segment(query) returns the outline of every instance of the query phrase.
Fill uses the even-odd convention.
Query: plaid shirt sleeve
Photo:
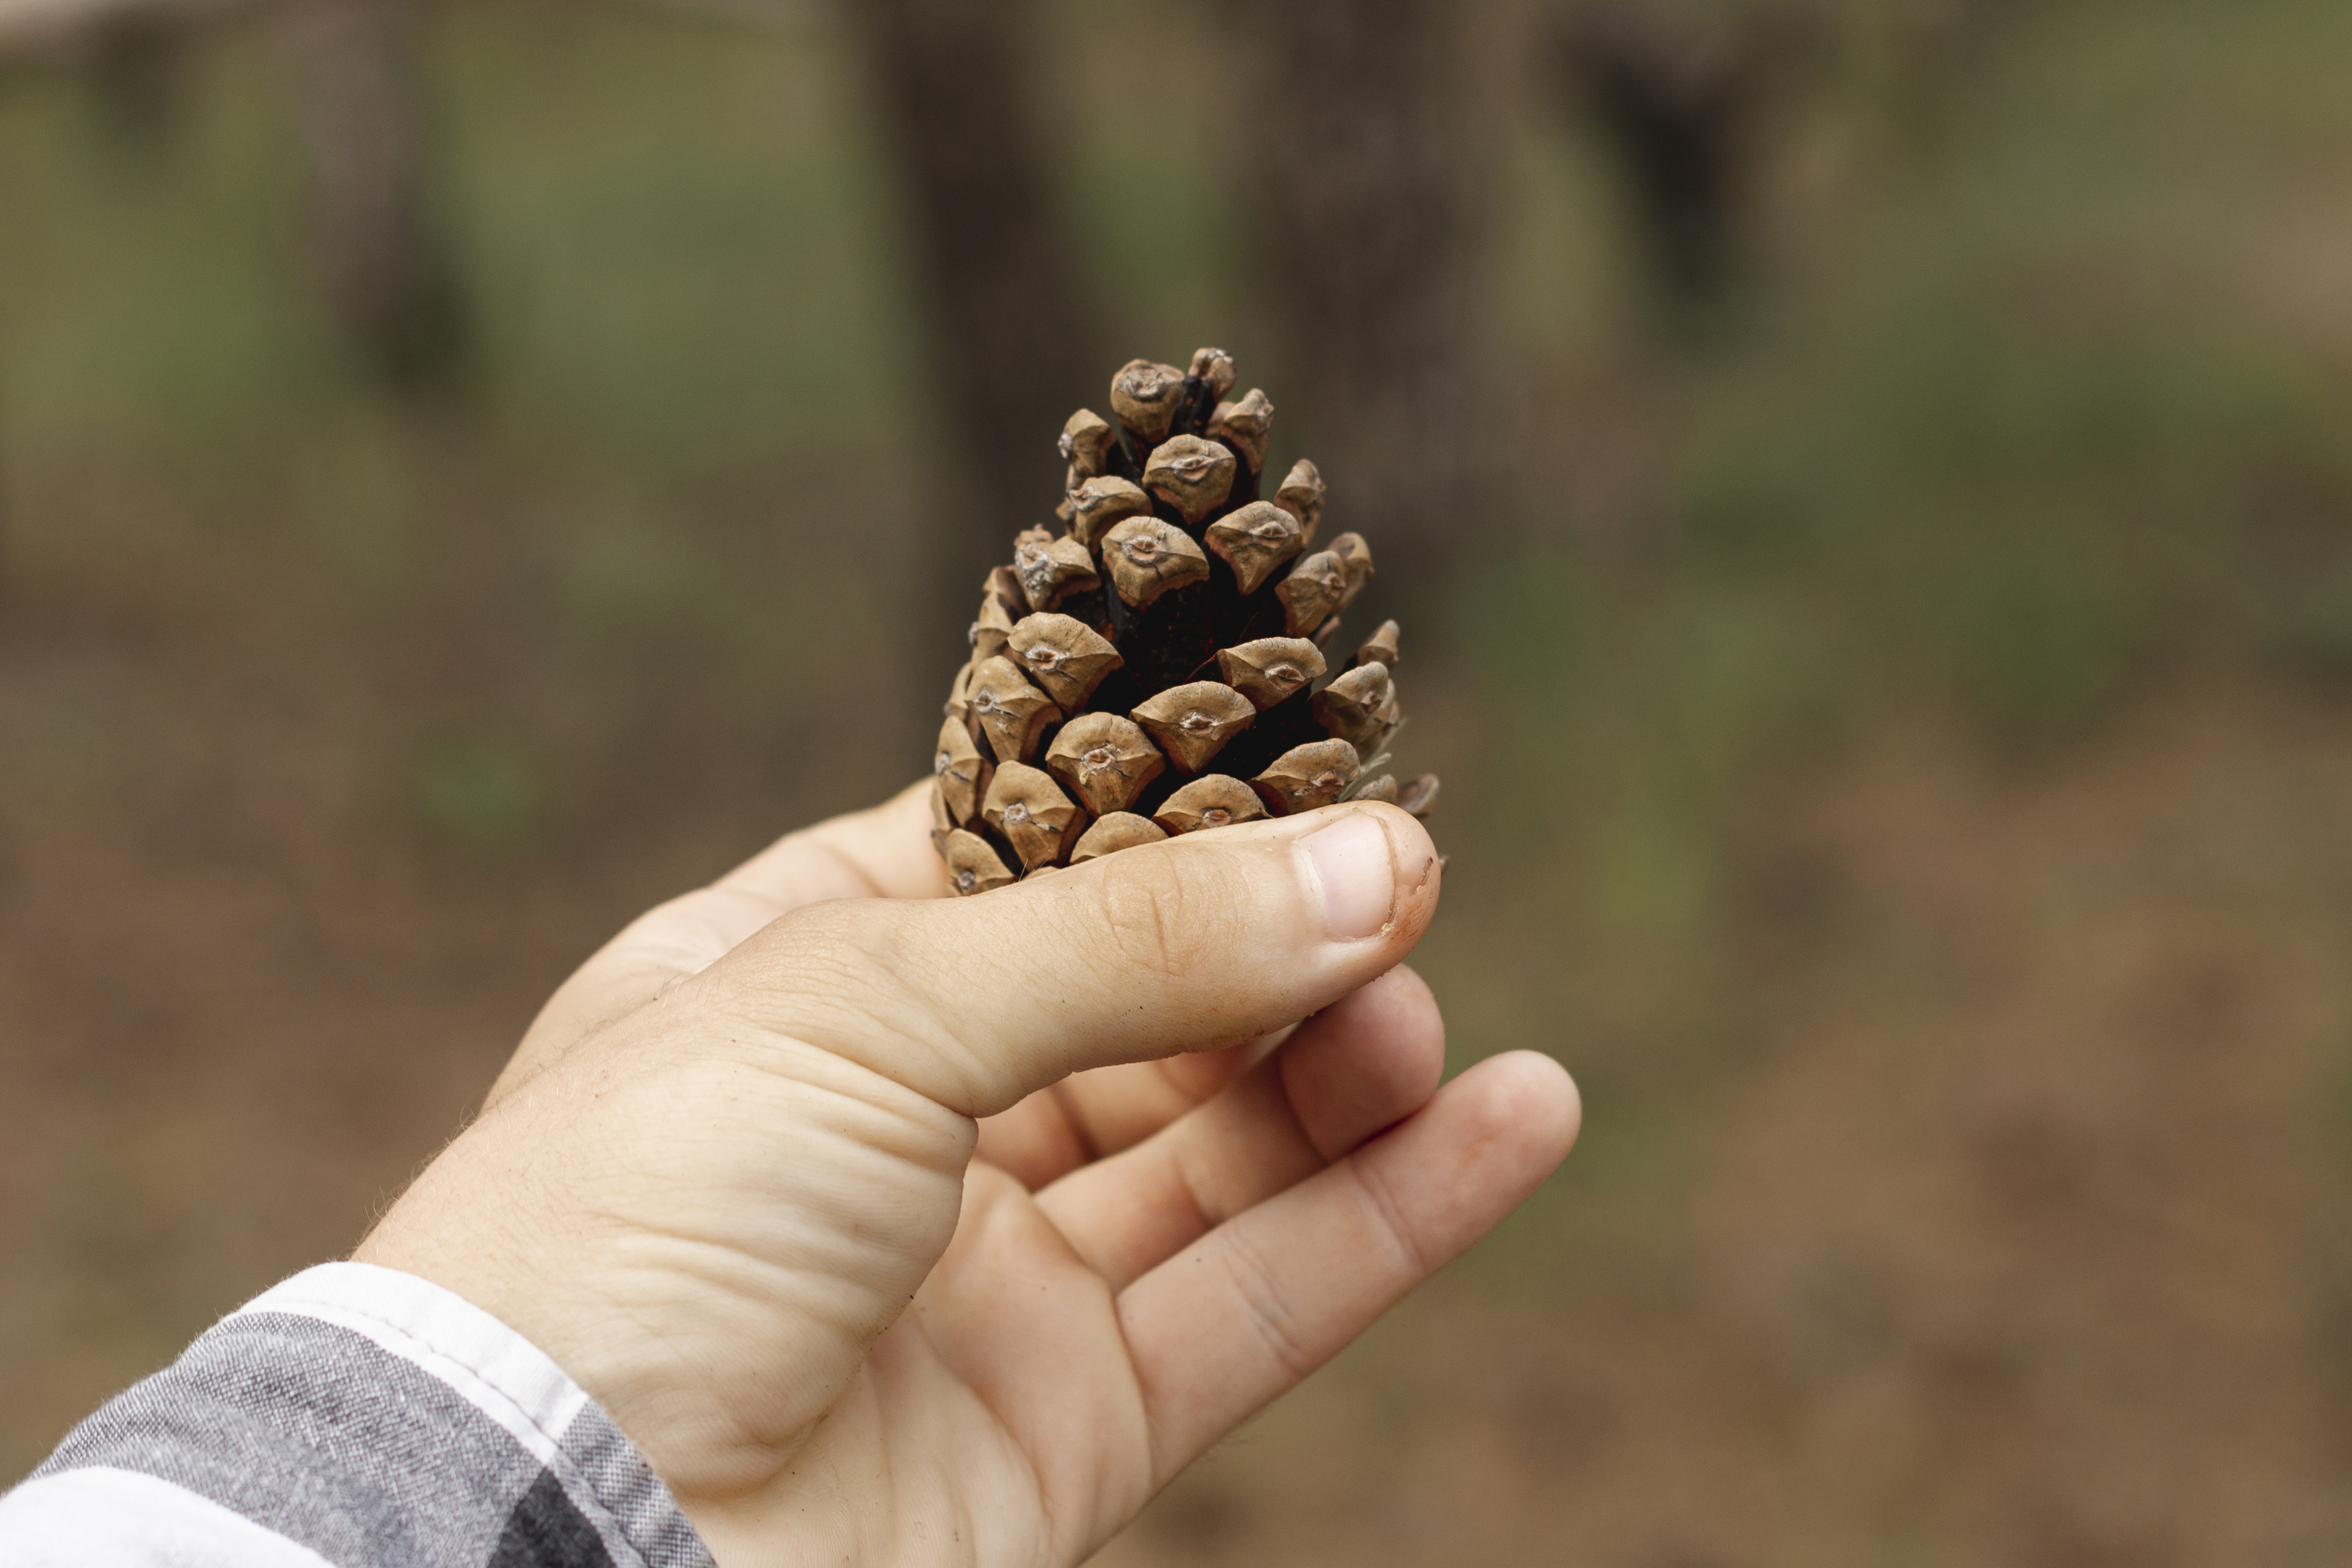
[[[85,1568],[712,1568],[711,1558],[660,1481],[602,1410],[548,1357],[491,1316],[422,1279],[373,1266],[341,1262],[310,1269],[266,1293],[201,1336],[173,1365],[121,1395],[76,1429],[49,1460],[0,1501],[0,1563],[13,1568],[73,1564]]]

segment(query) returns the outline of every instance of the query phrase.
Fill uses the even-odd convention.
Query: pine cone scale
[[[953,680],[934,758],[933,835],[957,892],[977,893],[1173,835],[1312,809],[1345,798],[1392,800],[1424,816],[1437,796],[1433,774],[1401,787],[1392,775],[1364,773],[1402,719],[1394,687],[1399,628],[1389,621],[1343,657],[1338,619],[1374,573],[1370,550],[1360,535],[1345,531],[1316,549],[1328,489],[1312,461],[1295,461],[1269,500],[1260,500],[1275,406],[1260,388],[1232,398],[1237,374],[1231,355],[1205,347],[1184,368],[1136,359],[1112,378],[1109,417],[1083,408],[1059,432],[1067,530],[1027,529],[1013,542],[1013,561],[991,573],[971,629],[971,655]]]

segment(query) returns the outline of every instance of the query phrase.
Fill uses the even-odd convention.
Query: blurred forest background
[[[472,1105],[549,988],[625,918],[798,825],[919,774],[981,568],[1057,499],[1054,435],[1122,361],[1223,344],[1277,404],[1274,471],[1311,454],[1385,564],[1371,613],[1404,618],[1402,768],[1443,773],[1447,906],[1419,962],[1448,1008],[1455,1065],[1513,1046],[1555,1052],[1585,1086],[1588,1131],[1565,1173],[1492,1240],[1175,1487],[1102,1560],[1114,1565],[1565,1563],[1617,1568],[2314,1565],[2352,1562],[2352,8],[2329,0],[1313,0],[1181,8],[1111,0],[100,4],[0,2],[0,1479],[249,1292],[340,1251]]]

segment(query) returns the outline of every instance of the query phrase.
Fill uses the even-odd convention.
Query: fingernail
[[[1348,942],[1374,935],[1388,922],[1395,901],[1393,858],[1387,833],[1373,816],[1356,814],[1308,836],[1301,843],[1322,895],[1328,939]]]

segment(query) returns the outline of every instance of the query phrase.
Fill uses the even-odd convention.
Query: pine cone
[[[1426,774],[1403,786],[1379,770],[1402,720],[1393,682],[1400,628],[1391,620],[1343,655],[1339,619],[1374,570],[1367,542],[1350,531],[1318,544],[1325,485],[1313,462],[1297,462],[1268,500],[1259,499],[1273,407],[1260,390],[1229,402],[1234,363],[1223,351],[1202,348],[1187,371],[1139,360],[1121,368],[1110,384],[1111,418],[1081,409],[1064,426],[1066,532],[1033,528],[1016,538],[1012,563],[991,572],[971,634],[973,656],[953,682],[935,758],[934,837],[960,893],[973,893],[1166,837],[1360,798],[1391,801],[1424,818],[1436,803],[1437,779]]]

